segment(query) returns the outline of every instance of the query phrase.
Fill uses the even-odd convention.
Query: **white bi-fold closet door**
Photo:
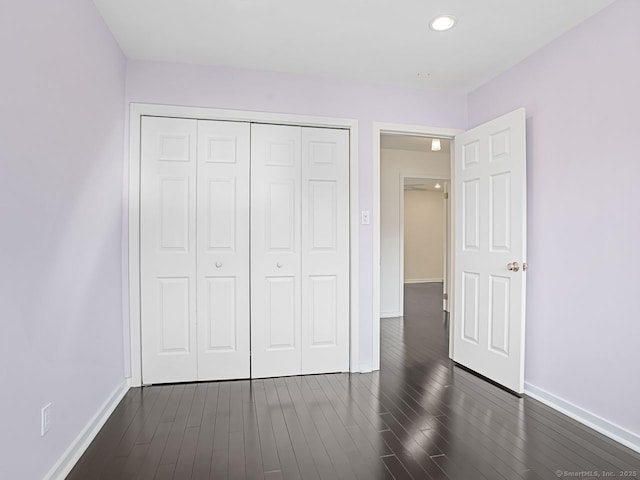
[[[141,278],[142,371],[144,384],[304,374],[347,370],[349,346],[348,131],[203,120],[142,117],[140,222]]]
[[[249,340],[249,198],[250,126],[246,123],[223,122],[165,118],[142,117],[140,218],[142,361],[143,382],[147,384],[215,379],[248,378],[250,373]]]
[[[349,368],[349,157],[348,132],[344,130],[253,124],[251,132],[251,310],[252,378],[344,371]]]

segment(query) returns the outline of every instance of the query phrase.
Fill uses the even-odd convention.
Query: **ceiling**
[[[516,63],[615,0],[300,0],[93,0],[125,53],[131,59],[201,64],[284,72],[360,81],[406,87],[469,92]],[[428,25],[435,16],[443,13],[453,14],[457,19],[456,27],[446,32],[433,32]]]
[[[405,150],[419,152],[427,152],[431,153],[432,138],[430,137],[417,136],[393,134],[382,134],[380,137],[380,146],[384,149],[390,149]],[[450,154],[450,140],[444,139],[440,139],[441,150],[435,153]]]

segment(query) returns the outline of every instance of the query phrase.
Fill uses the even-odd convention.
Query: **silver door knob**
[[[222,267],[222,263],[220,262],[216,262],[215,264],[216,268],[220,268]]]
[[[507,265],[508,270],[516,272],[520,270],[520,266],[518,262],[512,262]]]
[[[522,267],[523,271],[526,271],[528,268],[528,264],[525,262],[524,261]]]
[[[284,265],[278,262],[277,265],[276,263],[277,268],[282,268],[283,266]]]

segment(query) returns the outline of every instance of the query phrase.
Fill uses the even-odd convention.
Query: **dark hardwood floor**
[[[405,296],[405,318],[382,320],[381,371],[368,374],[338,374],[245,381],[166,385],[131,389],[68,477],[75,479],[324,479],[409,479],[496,480],[623,477],[626,471],[640,478],[640,455],[530,398],[518,398],[452,365],[448,358],[447,322],[441,311],[441,284],[407,285]]]

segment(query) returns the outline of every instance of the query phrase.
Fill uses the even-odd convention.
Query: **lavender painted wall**
[[[121,298],[121,254],[122,172],[125,60],[90,0],[68,0],[60,2],[25,0],[3,4],[0,20],[0,57],[3,63],[0,78],[0,294],[0,419],[0,479],[40,479],[46,474],[124,378],[123,365]],[[51,431],[40,438],[40,410],[48,401],[53,403]]]
[[[427,125],[440,127],[463,128],[466,124],[466,95],[401,89],[288,74],[177,64],[129,61],[127,68],[127,102],[151,103],[337,117],[357,119],[359,123],[360,210],[372,210],[372,168],[373,146],[372,130],[374,121]],[[372,345],[372,226],[361,226],[360,235],[360,359],[362,366],[371,365]]]
[[[640,133],[640,31],[636,22],[640,17],[640,1],[620,0],[558,39],[520,64],[469,95],[469,124],[473,126],[521,106],[527,108],[528,136],[528,231],[529,253],[526,362],[526,381],[626,429],[640,435],[640,363],[637,358],[640,339],[640,248],[640,160],[637,143]]]

